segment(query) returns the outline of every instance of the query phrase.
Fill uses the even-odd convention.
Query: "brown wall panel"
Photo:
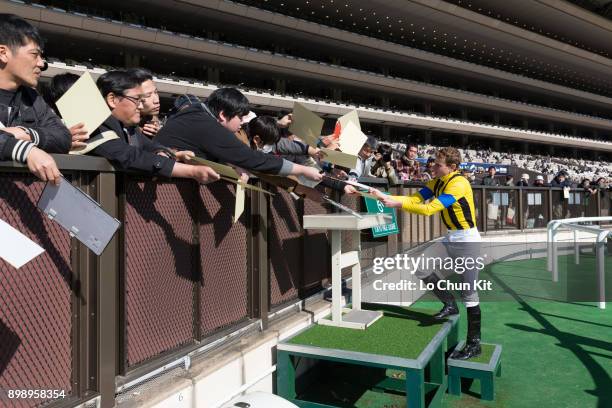
[[[0,218],[41,246],[46,251],[18,270],[0,258],[0,391],[0,407],[26,407],[38,405],[44,401],[40,399],[21,399],[7,400],[6,391],[13,389],[51,389],[64,390],[68,397],[72,392],[72,331],[71,310],[72,292],[71,241],[68,233],[38,210],[36,204],[45,184],[26,174],[0,173]]]
[[[302,200],[296,201],[286,192],[279,190],[269,201],[269,223],[270,227],[268,239],[269,247],[268,255],[270,262],[270,303],[272,307],[280,305],[290,300],[297,299],[302,282],[303,251],[301,219],[301,212]]]
[[[200,293],[200,321],[202,336],[207,336],[215,331],[245,318],[248,314],[247,247],[247,229],[245,224],[248,216],[246,209],[237,222],[233,223],[235,195],[235,185],[223,182],[217,182],[200,188],[200,195],[201,199],[199,229],[201,270]]]
[[[129,178],[125,184],[125,288],[126,356],[128,367],[192,341],[194,325],[193,295],[194,285],[197,280],[197,253],[194,249],[193,231],[196,218],[194,211],[195,185],[192,181],[155,182]]]

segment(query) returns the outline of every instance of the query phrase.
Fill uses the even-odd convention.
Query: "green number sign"
[[[399,229],[397,223],[396,214],[395,209],[391,208],[385,207],[380,201],[366,197],[364,197],[365,202],[368,213],[384,213],[391,214],[392,220],[390,223],[372,228],[372,233],[374,238],[386,236],[399,233]]]

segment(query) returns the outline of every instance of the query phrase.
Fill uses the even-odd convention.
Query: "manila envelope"
[[[85,72],[59,99],[56,103],[56,105],[67,127],[70,128],[79,123],[84,123],[86,130],[91,134],[112,114],[89,72]]]
[[[293,107],[292,122],[288,130],[293,134],[297,136],[310,146],[316,147],[324,124],[324,120],[314,113],[309,110],[301,104],[296,102]]]
[[[322,160],[350,169],[356,168],[358,157],[355,155],[348,154],[343,152],[326,148],[322,148],[321,151],[325,152],[325,156]]]
[[[360,123],[357,111],[355,110],[354,110],[340,117],[336,120],[340,123],[341,127],[341,131],[343,131],[349,123],[351,123],[355,125],[360,130],[361,130]]]

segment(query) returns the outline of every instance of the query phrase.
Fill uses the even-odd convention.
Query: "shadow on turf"
[[[385,316],[408,319],[418,321],[420,327],[425,327],[434,325],[438,325],[445,322],[447,320],[435,320],[431,314],[436,312],[426,310],[420,311],[417,309],[409,309],[399,306],[381,304],[365,303],[361,305],[363,309],[382,311]]]
[[[594,360],[593,356],[588,351],[584,350],[582,346],[601,348],[605,350],[612,351],[612,344],[607,342],[597,340],[562,331],[558,329],[539,312],[525,301],[504,282],[494,274],[490,276],[511,295],[534,320],[542,326],[541,331],[528,326],[512,324],[507,324],[507,326],[513,329],[529,332],[536,332],[556,338],[559,342],[557,346],[565,348],[573,353],[589,372],[595,384],[595,390],[584,390],[585,392],[598,398],[596,408],[604,408],[612,406],[612,380],[604,368]]]
[[[583,323],[597,326],[601,327],[612,328],[612,325],[608,325],[589,321],[585,320],[577,319],[559,315],[547,313],[539,313],[544,316],[554,317],[566,320]],[[597,307],[594,305],[590,305],[588,306]],[[577,305],[581,305],[583,304],[579,304]],[[575,304],[577,303],[572,303]]]

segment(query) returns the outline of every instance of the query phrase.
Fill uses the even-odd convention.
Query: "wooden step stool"
[[[494,400],[494,376],[501,377],[501,357],[502,345],[494,344],[480,343],[483,350],[483,355],[490,355],[489,361],[478,361],[483,359],[478,357],[467,360],[458,360],[450,358],[447,359],[448,373],[448,393],[454,395],[461,395],[461,378],[468,378],[481,380],[481,400]],[[465,343],[460,341],[455,350],[461,350]]]

